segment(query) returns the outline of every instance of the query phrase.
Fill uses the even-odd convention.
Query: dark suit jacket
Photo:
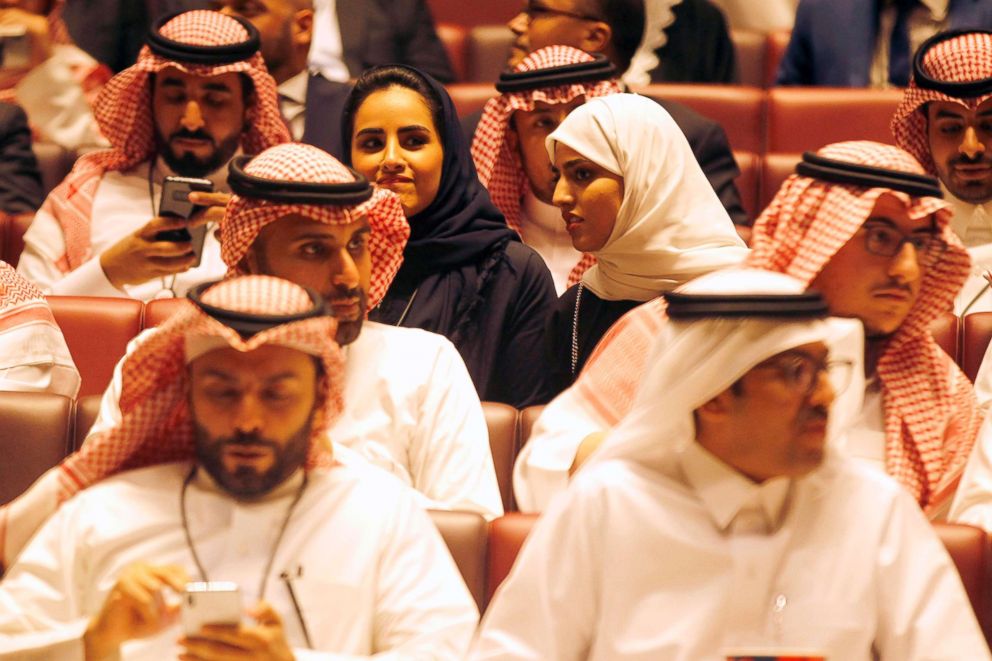
[[[808,85],[854,87],[867,87],[870,81],[870,69],[874,51],[878,26],[878,5],[871,0],[801,0],[797,10],[796,20],[787,49],[780,64],[776,83],[780,85]],[[975,28],[992,29],[992,0],[950,0],[948,11],[950,29]]]
[[[337,0],[336,4],[345,62],[352,76],[357,77],[366,69],[376,65],[398,63],[414,66],[442,82],[452,82],[455,76],[445,50],[435,30],[433,19],[425,0]]]
[[[36,211],[42,203],[44,196],[38,164],[32,149],[31,135],[24,111],[18,106],[7,103],[0,103],[0,211],[13,214]]]
[[[651,74],[651,82],[722,83],[732,84],[738,82],[734,45],[730,37],[726,20],[720,9],[707,0],[683,0],[672,9],[676,20],[665,30],[667,37],[666,45],[656,51],[660,64]]]
[[[654,99],[668,112],[685,135],[700,166],[735,225],[750,225],[751,223],[742,205],[739,192],[734,182],[740,171],[721,125],[701,115],[685,105],[673,101]],[[461,123],[464,134],[471,140],[483,112],[478,111],[463,118]]]

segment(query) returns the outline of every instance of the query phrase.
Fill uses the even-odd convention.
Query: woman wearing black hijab
[[[543,360],[543,334],[557,297],[550,274],[542,259],[511,230],[479,181],[451,99],[439,83],[411,67],[393,65],[368,69],[357,81],[344,109],[343,135],[352,166],[378,185],[398,193],[411,226],[411,236],[404,252],[404,262],[383,301],[369,318],[382,323],[420,328],[446,335],[460,352],[482,400],[504,402],[519,408],[548,401],[551,392],[549,374]]]

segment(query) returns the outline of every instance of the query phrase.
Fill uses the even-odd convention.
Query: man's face
[[[580,96],[565,104],[550,104],[540,101],[535,101],[535,109],[531,111],[518,110],[513,114],[506,136],[511,150],[516,150],[520,157],[523,168],[535,197],[546,204],[553,204],[553,197],[557,176],[545,147],[545,138],[555,130],[570,112],[585,102],[585,96]]]
[[[564,144],[558,142],[555,152],[555,166],[561,174],[554,191],[553,202],[561,211],[566,228],[575,249],[584,252],[594,252],[603,248],[611,236],[624,195],[624,182],[623,178],[605,169]]]
[[[861,319],[868,337],[882,337],[893,333],[899,328],[916,302],[929,259],[908,243],[896,244],[906,238],[926,238],[938,232],[931,217],[915,220],[909,218],[906,207],[897,197],[882,194],[878,199],[869,219],[827,263],[809,287],[823,293],[832,315]],[[878,245],[897,250],[892,257],[879,254]]]
[[[170,66],[155,74],[152,99],[154,121],[159,152],[173,171],[183,176],[204,177],[227,163],[237,150],[246,122],[246,111],[241,74],[232,72],[207,77],[188,74]]]
[[[722,460],[758,483],[779,476],[800,476],[816,468],[823,461],[829,409],[836,394],[824,368],[828,355],[827,346],[818,342],[799,346],[766,359],[750,370],[733,386],[706,404],[696,414],[700,416],[719,416],[723,428],[732,430],[729,439],[714,446],[700,442]],[[809,383],[808,391],[802,388]]]
[[[927,104],[928,137],[932,159],[936,165],[939,178],[955,197],[971,203],[982,203],[992,200],[992,98],[973,109],[954,102],[937,101]]]
[[[310,44],[313,11],[309,7],[310,3],[303,0],[215,0],[212,7],[226,14],[239,16],[249,21],[259,32],[261,40],[261,53],[271,74],[279,80],[283,76],[277,76],[291,61],[295,48],[300,44]],[[292,75],[297,72],[285,72]]]
[[[259,234],[245,258],[245,263],[251,273],[279,277],[319,292],[333,307],[338,322],[337,341],[340,345],[349,344],[358,337],[366,311],[366,296],[370,286],[372,263],[368,244],[370,229],[365,217],[345,225],[329,225],[298,215],[290,215],[266,225]]]
[[[300,351],[276,345],[264,345],[250,352],[240,352],[230,348],[220,348],[200,356],[189,364],[189,399],[196,435],[196,451],[199,462],[222,488],[238,498],[254,498],[270,492],[303,465],[309,448],[311,424],[316,401],[317,368],[313,357]]]
[[[527,0],[525,6],[507,25],[516,36],[507,63],[507,68],[513,68],[530,53],[544,47],[554,45],[563,45],[570,46],[591,52],[598,52],[604,50],[609,40],[608,34],[605,43],[601,43],[599,33],[594,34],[590,29],[598,27],[600,32],[606,24],[596,19],[586,0]]]

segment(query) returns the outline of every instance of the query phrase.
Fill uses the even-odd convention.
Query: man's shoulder
[[[189,462],[174,462],[125,471],[104,479],[79,493],[73,500],[82,503],[93,500],[112,502],[124,507],[139,506],[140,502],[150,498],[157,498],[164,494],[173,500],[190,469]]]
[[[307,490],[314,493],[317,499],[331,507],[336,508],[343,502],[352,504],[371,514],[373,509],[382,512],[392,511],[398,506],[414,502],[411,489],[397,478],[366,460],[355,452],[346,448],[335,456],[335,466],[328,468],[319,468],[311,470],[308,474],[309,485]]]
[[[420,352],[414,355],[435,355],[455,351],[453,344],[445,336],[418,328],[399,327],[366,320],[363,324],[359,337],[355,341],[354,345],[356,349],[373,349],[378,352],[382,351],[407,353],[413,351]]]

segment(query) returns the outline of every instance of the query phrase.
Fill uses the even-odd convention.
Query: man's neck
[[[875,374],[878,362],[887,345],[890,336],[880,336],[878,337],[866,337],[864,360],[865,377],[870,378]]]

